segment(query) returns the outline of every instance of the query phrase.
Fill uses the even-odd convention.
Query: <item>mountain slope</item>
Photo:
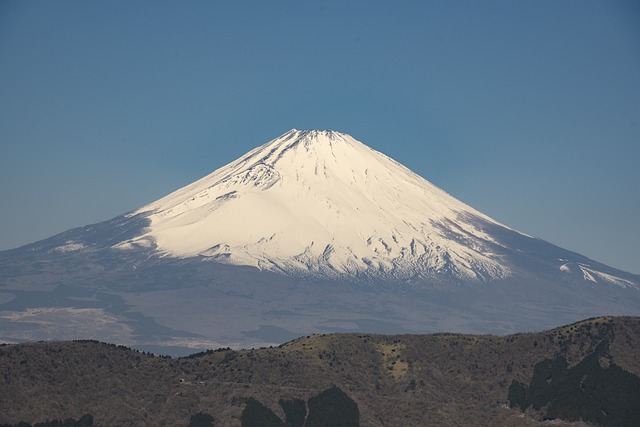
[[[473,218],[497,225],[494,221],[465,205],[389,158],[346,135],[332,131],[304,131],[292,130],[209,175],[139,210],[134,214],[147,214],[151,222],[148,233],[123,243],[120,247],[157,245],[158,250],[172,256],[207,256],[217,261],[294,274],[329,276],[339,275],[392,276],[397,278],[424,277],[447,271],[460,279],[498,278],[506,276],[509,270],[494,252],[495,241],[481,229]],[[451,237],[450,221],[455,221],[456,238]]]
[[[94,338],[166,351],[223,346],[246,347],[275,344],[309,333],[361,331],[392,333],[449,331],[499,334],[540,329],[599,315],[640,315],[640,277],[610,267],[504,226],[461,202],[384,155],[340,132],[292,130],[207,176],[145,207],[104,222],[74,229],[21,248],[0,252],[0,339],[10,341],[51,339]]]
[[[345,134],[333,131],[299,131],[294,129],[256,149],[205,177],[133,213],[146,216],[150,221],[147,233],[119,244],[119,248],[152,247],[166,255],[180,257],[202,256],[216,261],[303,276],[376,278],[384,280],[447,279],[458,281],[483,281],[512,277],[521,266],[509,262],[523,250],[515,242],[533,245],[530,237],[510,229],[464,204],[396,162]],[[635,287],[637,283],[596,268],[587,260],[562,253],[556,259],[553,267],[565,273],[582,275],[584,279]]]

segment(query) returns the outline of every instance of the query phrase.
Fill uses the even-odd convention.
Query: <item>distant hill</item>
[[[235,351],[228,349],[212,350],[177,359],[148,354],[120,346],[92,341],[48,342],[0,346],[0,426],[56,420],[91,420],[95,426],[165,425],[170,426],[240,426],[263,425],[311,426],[333,425],[392,426],[456,426],[465,425],[534,426],[548,423],[549,418],[568,425],[640,426],[640,317],[601,317],[542,332],[500,336],[451,334],[405,335],[333,334],[307,336],[273,348]]]

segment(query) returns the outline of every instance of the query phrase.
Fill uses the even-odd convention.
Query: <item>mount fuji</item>
[[[439,331],[503,333],[541,329],[597,315],[640,315],[640,276],[623,272],[505,226],[460,201],[393,160],[340,131],[292,130],[199,180],[137,210],[105,222],[71,230],[33,244],[0,253],[0,339],[7,341],[65,338],[95,338],[165,351],[223,346],[253,346],[275,344],[304,334],[333,331],[402,332],[434,332]]]
[[[450,196],[396,162],[345,134],[331,131],[302,131],[292,130],[200,180],[131,214],[144,215],[151,221],[147,232],[118,246],[126,249],[134,246],[153,247],[165,255],[183,257],[200,256],[231,264],[246,265],[296,276],[391,279],[434,278],[443,273],[463,281],[501,278],[510,274],[494,247],[500,244],[483,230],[485,224],[500,225]]]

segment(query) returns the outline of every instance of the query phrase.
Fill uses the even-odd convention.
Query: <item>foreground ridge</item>
[[[36,422],[47,419],[79,418],[88,412],[98,425],[187,425],[196,418],[220,425],[249,425],[257,417],[291,421],[312,426],[311,418],[322,420],[335,405],[351,408],[342,412],[344,425],[380,426],[385,425],[511,425],[526,426],[547,425],[550,418],[560,425],[580,420],[600,425],[635,426],[640,420],[640,317],[600,317],[541,332],[503,336],[453,334],[411,335],[323,334],[302,337],[277,347],[235,351],[227,348],[208,351],[177,359],[159,357],[127,348],[90,341],[59,342],[7,345],[0,347],[0,385],[4,391],[0,397],[0,423]],[[546,400],[562,394],[550,407]],[[600,398],[598,389],[606,391],[606,398]]]

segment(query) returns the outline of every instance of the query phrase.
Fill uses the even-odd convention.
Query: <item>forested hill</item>
[[[217,349],[177,359],[148,354],[120,346],[92,341],[50,342],[0,346],[0,424],[80,425],[113,426],[119,425],[218,426],[286,425],[291,426],[379,426],[538,425],[548,418],[574,425],[594,424],[608,426],[640,426],[640,317],[607,317],[586,320],[544,332],[499,336],[448,334],[416,335],[331,334],[306,336],[275,348],[244,350]]]

